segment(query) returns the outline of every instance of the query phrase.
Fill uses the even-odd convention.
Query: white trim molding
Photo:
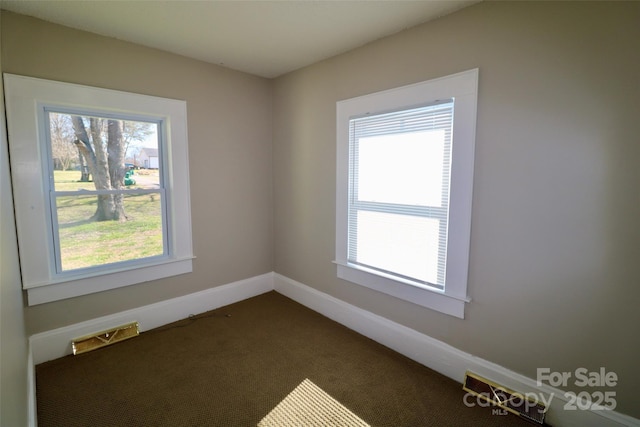
[[[125,92],[4,73],[8,139],[10,152],[17,236],[19,246],[22,284],[28,295],[28,305],[34,305],[116,288],[191,272],[193,256],[189,184],[189,169],[186,101]],[[48,111],[52,111],[128,120],[140,120],[157,125],[159,150],[162,163],[160,170],[163,244],[162,254],[141,258],[62,270],[56,213],[51,205],[56,198],[53,184],[51,156],[48,151]],[[82,195],[81,190],[69,194]]]
[[[142,332],[165,325],[172,322],[187,318],[190,314],[198,314],[250,298],[273,290],[273,273],[266,273],[261,275],[164,301],[67,326],[33,335],[29,338],[34,365],[72,354],[71,342],[78,337],[94,333],[127,323],[138,322],[140,331]]]
[[[562,390],[545,385],[537,386],[536,381],[495,364],[462,351],[443,342],[345,302],[306,285],[274,272],[271,272],[188,295],[33,335],[29,340],[28,382],[30,394],[29,407],[29,426],[36,426],[35,375],[35,365],[71,354],[71,342],[74,338],[107,329],[116,325],[137,321],[142,332],[197,314],[212,310],[274,290],[283,295],[456,381],[462,383],[467,369],[495,382],[522,393],[535,393],[553,397],[546,420],[551,426],[600,427],[640,426],[640,420],[614,411],[579,410],[573,411],[563,410],[567,401]]]
[[[274,273],[274,290],[315,311],[444,375],[460,383],[463,382],[466,371],[470,370],[495,382],[522,393],[541,393],[547,396],[553,395],[552,403],[546,417],[548,423],[555,426],[598,427],[640,426],[640,420],[614,411],[581,410],[569,411],[563,409],[567,401],[564,396],[565,391],[545,385],[537,386],[536,381],[495,364],[462,351],[443,342],[350,304],[279,274]]]
[[[29,351],[27,363],[28,415],[28,427],[37,427],[37,408],[35,379],[35,365],[72,354],[71,343],[75,338],[108,329],[115,326],[137,321],[141,332],[156,328],[186,318],[191,314],[198,314],[250,298],[273,290],[273,272],[261,275],[160,302],[44,332],[32,335],[29,339]]]
[[[470,243],[476,122],[479,71],[478,68],[422,82],[338,101],[336,105],[336,225],[335,260],[338,278],[459,318],[464,318],[465,305],[470,301],[467,290]],[[427,206],[417,202],[405,201],[410,204],[384,203],[384,200],[376,200],[376,211],[385,214],[396,214],[409,209],[417,219],[436,218],[434,212],[440,209],[447,212],[437,221],[442,228],[437,234],[442,253],[438,251],[437,269],[443,269],[439,284],[419,283],[425,278],[407,277],[393,267],[379,265],[363,267],[352,253],[358,244],[354,244],[357,227],[353,219],[360,216],[353,212],[365,212],[375,208],[354,208],[354,204],[373,201],[359,199],[355,176],[354,164],[361,164],[355,145],[353,120],[402,111],[406,112],[424,106],[453,99],[451,155],[450,174],[450,185],[442,181],[443,188],[449,188],[443,194],[440,207]],[[385,126],[385,132],[389,134],[390,128]],[[381,166],[376,159],[374,166]]]

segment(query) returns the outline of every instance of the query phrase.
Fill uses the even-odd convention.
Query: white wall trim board
[[[37,417],[36,394],[36,385],[35,364],[33,361],[33,353],[31,339],[28,342],[27,369],[27,418],[28,426],[34,427],[37,426]]]
[[[567,411],[562,409],[567,401],[562,390],[545,385],[539,387],[534,380],[472,355],[426,335],[350,304],[279,274],[272,272],[188,295],[33,335],[29,339],[28,381],[29,399],[29,426],[37,426],[35,387],[35,365],[71,354],[71,341],[75,338],[134,321],[139,323],[141,332],[152,329],[187,317],[191,314],[198,314],[253,297],[274,290],[287,297],[448,377],[462,383],[465,372],[469,370],[519,392],[543,393],[546,397],[553,393],[551,408],[546,417],[548,423],[555,426],[596,427],[640,426],[640,420],[614,411],[602,411],[586,410]]]
[[[198,314],[253,297],[273,290],[273,273],[266,273],[261,275],[179,297],[102,317],[36,334],[30,337],[31,348],[34,365],[72,354],[71,342],[75,338],[108,329],[116,326],[138,321],[141,332],[161,326],[186,318],[191,314]]]
[[[546,396],[554,394],[550,409],[546,416],[546,422],[555,426],[581,427],[640,426],[640,420],[612,411],[577,410],[573,411],[563,410],[567,400],[564,396],[564,391],[545,385],[538,387],[536,381],[495,364],[474,356],[433,338],[347,303],[287,277],[274,273],[274,290],[313,310],[434,370],[461,383],[464,379],[465,372],[469,370],[519,392],[542,393]]]

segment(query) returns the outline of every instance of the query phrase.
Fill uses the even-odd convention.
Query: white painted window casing
[[[4,76],[12,175],[23,288],[27,291],[29,306],[191,272],[193,260],[189,184],[186,102],[182,101],[15,75],[5,73]],[[60,274],[56,270],[56,261],[53,240],[51,210],[48,206],[47,153],[44,144],[46,133],[44,120],[46,108],[59,109],[120,118],[151,120],[162,124],[161,157],[166,200],[166,246],[165,256],[113,264],[111,268],[79,270],[78,274]]]
[[[465,304],[470,301],[467,291],[477,99],[478,69],[474,69],[437,79],[337,102],[336,264],[338,277],[398,298],[463,319]],[[418,150],[410,137],[427,138],[439,132],[451,134],[450,142],[443,142],[444,151],[421,152],[424,168],[431,167],[428,157],[439,156],[450,161],[450,172],[433,185],[435,196],[408,194],[403,187],[400,167],[385,181],[374,179],[376,167],[390,167],[395,155],[390,147],[403,146]],[[402,245],[403,236],[410,236],[417,227],[426,233],[431,228],[436,235],[440,223],[440,240],[445,242],[437,248],[422,248],[423,252],[438,262],[438,274],[424,273],[424,266],[413,260],[402,260],[414,256],[409,250],[395,260],[385,258],[367,249],[376,245],[369,240],[378,239],[387,245]],[[420,125],[410,132],[396,125],[406,115],[421,116],[425,123],[430,120],[440,120],[444,125]],[[411,160],[409,178],[429,179],[420,169],[420,161]],[[384,233],[385,220],[394,216],[399,220],[403,213],[409,215]],[[453,115],[451,128],[447,128],[448,113]],[[407,186],[417,188],[414,181],[404,181]],[[369,262],[358,262],[361,252]],[[377,150],[380,154],[377,159],[369,153]],[[396,138],[385,143],[386,134]],[[358,146],[363,140],[368,148]],[[440,197],[444,206],[434,200]],[[451,149],[447,155],[447,143]]]

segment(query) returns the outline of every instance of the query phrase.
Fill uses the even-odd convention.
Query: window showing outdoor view
[[[48,123],[48,147],[50,169],[49,182],[56,264],[58,273],[165,255],[166,247],[164,220],[164,197],[160,152],[160,123],[119,118],[72,114],[48,109],[45,116]]]

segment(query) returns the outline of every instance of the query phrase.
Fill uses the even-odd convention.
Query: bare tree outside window
[[[49,116],[52,159],[54,170],[80,169],[80,182],[88,182],[92,180],[96,190],[115,190],[123,188],[125,184],[125,176],[129,168],[137,166],[133,162],[127,168],[126,155],[130,151],[135,155],[140,149],[139,145],[154,133],[154,123],[110,119],[50,112]],[[91,219],[99,221],[111,220],[126,221],[127,218],[121,194],[103,194],[98,196],[97,208]]]
[[[144,257],[161,255],[164,251],[161,206],[160,170],[141,170],[137,160],[142,150],[159,149],[157,123],[49,111],[49,140],[55,198],[60,264],[63,271]]]
[[[70,116],[65,114],[55,113],[51,113],[49,117],[50,119],[50,131],[52,155],[55,169],[65,171],[78,165],[79,161],[79,153],[75,146],[71,142],[74,137],[73,129]]]

